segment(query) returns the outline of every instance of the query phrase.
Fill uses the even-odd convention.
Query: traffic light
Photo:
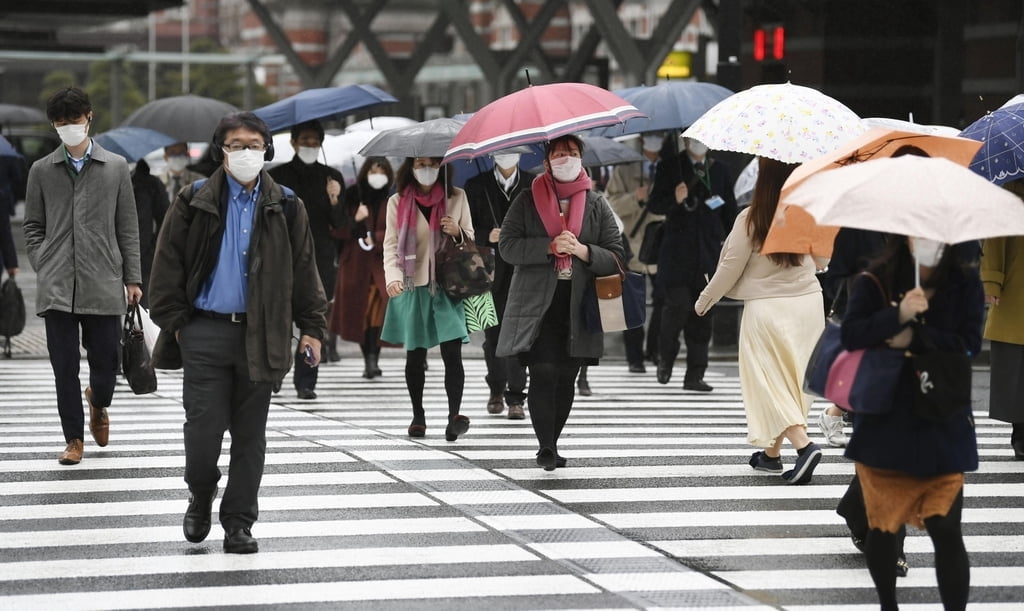
[[[779,61],[784,59],[785,47],[785,30],[781,23],[759,27],[754,30],[753,41],[753,55],[755,60],[760,62],[769,59]]]

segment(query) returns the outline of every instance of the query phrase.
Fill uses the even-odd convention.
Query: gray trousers
[[[185,411],[184,440],[186,459],[185,480],[194,495],[213,494],[222,473],[217,465],[225,431],[230,431],[231,441],[228,481],[221,501],[219,513],[220,521],[226,531],[238,527],[250,527],[258,518],[257,496],[263,472],[266,446],[266,425],[272,389],[271,382],[251,382],[248,373],[245,340],[246,324],[195,317],[181,330],[180,341],[184,374],[183,387],[183,402]]]

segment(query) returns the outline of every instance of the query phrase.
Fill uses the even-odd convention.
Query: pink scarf
[[[561,183],[554,180],[550,173],[546,172],[539,175],[533,182],[531,188],[535,206],[549,237],[554,238],[564,230],[568,230],[578,237],[582,227],[587,192],[591,187],[591,179],[582,169],[575,182]],[[571,268],[571,256],[563,253],[555,255],[555,270]],[[568,214],[563,217],[559,203],[559,199],[569,199]]]
[[[416,257],[417,245],[416,232],[418,209],[421,205],[430,209],[429,224],[431,231],[428,263],[430,283],[432,286],[434,279],[434,271],[432,262],[435,245],[440,243],[440,218],[446,214],[446,202],[444,185],[436,182],[428,193],[423,193],[417,184],[413,182],[405,187],[401,193],[398,203],[397,215],[398,235],[397,254],[407,287],[413,288],[417,262]]]

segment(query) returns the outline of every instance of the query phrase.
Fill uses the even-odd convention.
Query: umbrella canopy
[[[944,158],[927,158],[907,155],[897,158],[876,159],[817,174],[809,178],[791,192],[787,200],[790,204],[804,207],[818,223],[926,238],[951,244],[997,236],[1024,235],[1024,202],[1011,192],[997,187],[961,165]]]
[[[958,136],[960,131],[956,128],[943,125],[937,125],[919,124],[908,121],[884,117],[864,117],[861,122],[868,128],[884,128],[892,130],[906,131],[923,134],[941,136]]]
[[[192,95],[184,95],[159,99],[145,104],[126,118],[121,125],[148,128],[168,135],[178,142],[197,142],[210,141],[219,122],[226,115],[240,110],[233,105],[211,98]]]
[[[583,167],[594,167],[607,166],[638,162],[644,159],[643,155],[630,146],[605,137],[591,136],[583,136],[582,139],[584,146],[582,161]],[[532,165],[529,171],[533,173],[540,173],[544,171],[543,161],[544,157],[544,149],[539,145],[531,145],[531,153],[538,162]]]
[[[0,103],[0,124],[5,125],[20,125],[38,123],[48,123],[45,113],[33,107],[4,103]]]
[[[1000,185],[1015,179],[1024,177],[1024,103],[1003,106],[971,124],[960,133],[961,137],[977,140],[983,143],[970,166],[971,169],[995,184]]]
[[[96,135],[95,139],[103,148],[120,155],[130,162],[135,162],[151,152],[177,142],[176,140],[166,134],[151,129],[131,126],[121,126]]]
[[[372,117],[353,123],[345,128],[344,132],[347,133],[359,131],[366,131],[377,132],[402,127],[407,127],[420,122],[410,118],[399,116],[380,116],[378,117]]]
[[[724,150],[766,157],[787,163],[800,163],[831,152],[844,142],[866,130],[856,114],[840,102],[814,89],[786,83],[756,86],[733,95],[720,102],[697,119],[682,135],[701,141],[713,150]]]
[[[671,81],[647,87],[636,87],[613,91],[648,116],[631,120],[623,126],[614,126],[595,131],[594,135],[609,137],[647,132],[677,130],[690,126],[701,116],[717,104],[734,93],[728,89],[713,83],[690,81]]]
[[[455,136],[466,123],[449,118],[439,118],[422,122],[406,127],[386,130],[379,133],[360,150],[359,154],[365,157],[374,156],[418,157],[443,157]]]
[[[339,118],[359,110],[398,101],[394,96],[372,85],[355,84],[337,87],[309,89],[252,111],[265,121],[271,130],[275,131],[308,121],[319,119]]]
[[[644,116],[637,108],[610,91],[585,83],[556,83],[545,85],[531,86],[493,101],[474,113],[452,142],[443,161],[448,162],[458,159],[467,159],[519,145],[542,142],[584,130],[623,123],[627,120]]]

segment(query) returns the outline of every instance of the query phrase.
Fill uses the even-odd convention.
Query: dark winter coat
[[[343,203],[335,207],[332,221],[334,238],[340,243],[336,284],[329,325],[330,331],[339,335],[345,340],[362,344],[365,340],[366,324],[366,315],[371,287],[375,287],[382,299],[385,307],[388,301],[383,264],[383,245],[386,228],[387,202],[390,192],[388,188],[374,190],[365,181],[353,185],[346,190]],[[360,203],[367,205],[370,216],[357,224],[354,217]],[[373,247],[371,251],[364,251],[357,241],[365,237],[368,231],[372,235]]]
[[[978,465],[974,418],[969,403],[945,422],[938,423],[918,417],[913,410],[913,393],[917,379],[908,359],[904,365],[891,412],[880,416],[855,415],[854,432],[845,453],[846,457],[872,467],[893,470],[924,477],[976,470]],[[937,288],[923,317],[923,324],[914,324],[915,337],[909,349],[912,353],[924,350],[920,334],[927,334],[937,348],[948,350],[964,349],[976,355],[981,347],[981,330],[984,308],[982,286],[975,267],[956,267],[945,285]],[[914,286],[913,268],[912,263],[899,266],[891,282],[881,277],[892,301],[887,303],[871,278],[861,274],[853,283],[842,325],[842,344],[848,350],[882,345],[886,339],[900,332],[904,326],[898,320],[898,304],[904,294]]]
[[[297,326],[300,334],[322,339],[325,335],[327,302],[317,271],[308,217],[301,201],[293,198],[291,220],[284,208],[284,192],[264,170],[260,176],[260,188],[250,247],[247,304],[246,346],[250,380],[257,382],[280,381],[292,366],[292,325]],[[227,189],[225,171],[220,167],[194,194],[183,188],[166,216],[160,234],[152,271],[150,297],[152,318],[161,328],[162,340],[182,328],[194,314],[194,301],[216,264],[224,230],[222,220],[226,213]],[[154,360],[159,361],[167,356],[154,353]],[[156,353],[165,344],[158,342]]]
[[[150,173],[150,169],[144,160],[139,160],[132,174],[132,182],[138,220],[141,264],[143,284],[143,305],[148,305],[148,287],[158,232],[169,204],[163,183]]]
[[[550,245],[551,240],[535,207],[531,189],[525,189],[513,202],[502,224],[499,245],[504,260],[515,266],[496,352],[498,356],[510,356],[529,351],[538,335],[544,315],[552,301],[558,280]],[[574,358],[599,359],[603,352],[603,333],[589,333],[583,324],[582,303],[585,288],[593,283],[594,277],[618,273],[619,267],[614,257],[623,258],[621,235],[609,205],[600,194],[588,192],[579,241],[590,248],[590,263],[585,263],[573,256],[572,286],[570,310],[570,338],[569,355]]]
[[[279,184],[291,188],[304,203],[309,220],[316,256],[316,260],[322,283],[328,295],[333,295],[336,275],[335,265],[337,252],[337,243],[331,233],[332,206],[326,190],[327,181],[329,177],[340,183],[344,192],[344,178],[340,172],[319,162],[307,165],[296,156],[293,160],[269,171],[272,178]],[[342,196],[337,205],[340,206],[345,202]]]
[[[469,203],[477,245],[493,249],[495,257],[495,274],[491,291],[500,320],[506,303],[514,267],[502,259],[498,243],[490,242],[489,235],[494,228],[500,228],[503,221],[512,202],[524,189],[529,189],[535,176],[519,170],[516,181],[508,193],[499,185],[491,169],[472,178],[466,182],[464,188]]]
[[[689,156],[684,152],[677,155],[663,155],[657,166],[654,183],[651,189],[647,206],[651,213],[666,215],[658,263],[657,284],[661,287],[695,286],[704,287],[704,275],[712,276],[716,268],[724,239],[733,226],[737,213],[737,207],[733,191],[734,179],[728,165],[706,157],[707,176],[711,189],[695,175]],[[689,195],[682,204],[676,204],[675,189],[680,182],[687,182]],[[704,203],[713,195],[721,196],[725,203],[713,210]]]

